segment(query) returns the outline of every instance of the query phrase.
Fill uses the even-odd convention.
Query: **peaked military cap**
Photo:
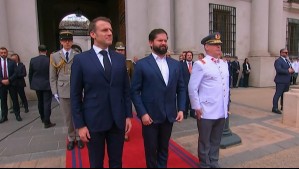
[[[122,50],[123,49],[124,51],[125,47],[125,44],[124,46],[123,42],[117,42],[115,46],[115,49]]]
[[[66,31],[62,31],[61,33],[60,31],[59,38],[61,40],[73,40],[73,36],[72,32]]]
[[[220,33],[216,32],[216,33],[211,34],[206,37],[202,39],[201,44],[205,45],[206,44],[222,44],[221,37]]]

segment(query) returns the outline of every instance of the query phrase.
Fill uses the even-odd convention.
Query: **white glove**
[[[60,102],[58,94],[54,94],[54,96],[57,102],[60,104]]]

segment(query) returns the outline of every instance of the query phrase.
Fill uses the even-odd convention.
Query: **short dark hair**
[[[19,62],[21,62],[20,59],[19,55],[17,53],[13,53],[12,55],[11,53],[11,58],[13,56],[17,56],[18,63]]]
[[[40,45],[39,44],[38,49],[40,52],[44,52],[47,51],[47,47],[44,45]]]
[[[280,54],[281,53],[285,50],[286,50],[288,49],[284,48],[280,50]]]
[[[111,24],[111,20],[109,18],[105,17],[98,17],[94,19],[93,19],[89,26],[89,31],[88,29],[89,33],[97,31],[96,30],[96,23],[99,21],[103,21],[107,22]]]
[[[186,56],[187,58],[187,54],[190,53],[191,53],[193,59],[193,52],[192,51],[188,51],[186,52]]]
[[[0,47],[0,50],[4,50],[8,51],[7,48],[3,47]]]
[[[166,34],[167,35],[167,39],[168,39],[168,35],[166,31],[163,29],[155,29],[151,31],[149,35],[149,41],[154,41],[154,40],[158,34]]]
[[[197,54],[203,56],[203,59],[205,57],[204,53],[201,53]]]

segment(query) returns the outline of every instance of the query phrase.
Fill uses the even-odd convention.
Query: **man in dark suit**
[[[9,93],[12,99],[13,105],[13,110],[15,114],[17,122],[18,121],[22,121],[22,119],[20,115],[20,109],[17,95],[16,86],[15,81],[16,83],[17,74],[16,67],[17,67],[15,62],[7,58],[8,54],[8,50],[4,47],[0,48],[1,63],[0,84],[0,91],[1,105],[2,117],[0,121],[1,124],[9,119],[7,117],[8,113],[7,96],[9,91]]]
[[[133,77],[131,91],[132,100],[137,111],[138,116],[142,121],[142,128],[144,143],[146,158],[146,163],[148,168],[167,168],[168,152],[168,147],[174,121],[182,122],[183,118],[183,111],[185,110],[186,96],[186,91],[180,63],[172,58],[166,57],[168,47],[167,44],[168,36],[165,30],[161,29],[154,29],[149,35],[149,43],[152,50],[152,54],[145,58],[138,61],[136,65]]]
[[[17,93],[20,97],[22,101],[25,111],[25,113],[28,113],[29,111],[28,107],[28,103],[24,88],[26,87],[25,77],[27,76],[27,73],[25,65],[20,61],[20,59],[19,55],[15,53],[11,55],[11,59],[17,64],[17,78],[15,83],[16,85]]]
[[[51,108],[52,94],[50,86],[49,77],[49,70],[50,58],[46,55],[47,51],[47,49],[45,45],[41,45],[38,47],[39,53],[40,55],[31,59],[30,61],[29,74],[29,80],[31,89],[36,91],[37,96],[38,100],[38,108],[40,116],[41,119],[44,124],[44,128],[47,128],[55,126],[56,124],[51,122],[50,118],[51,114]]]
[[[71,80],[71,103],[73,120],[76,129],[79,129],[79,135],[82,141],[87,142],[90,165],[93,168],[103,168],[103,164],[105,151],[105,141],[107,144],[107,148],[110,168],[122,168],[122,158],[125,132],[129,132],[131,128],[132,109],[132,105],[129,92],[130,90],[129,78],[127,74],[126,64],[126,60],[124,56],[108,49],[112,42],[113,37],[111,23],[110,19],[103,17],[98,17],[91,22],[89,29],[90,35],[94,40],[94,44],[91,50],[82,53],[75,56],[72,67]]]
[[[280,52],[280,57],[276,60],[274,64],[276,72],[276,75],[274,80],[276,84],[276,90],[275,94],[273,98],[273,105],[272,112],[278,114],[282,114],[280,110],[278,110],[278,102],[280,97],[281,99],[281,105],[283,108],[283,94],[289,90],[290,82],[292,75],[294,72],[294,71],[289,60],[288,59],[288,50],[286,49],[281,49]]]
[[[186,54],[186,61],[184,62],[180,62],[182,66],[182,71],[184,79],[185,84],[186,88],[188,86],[191,74],[193,65],[194,64],[193,59],[193,52],[189,51],[187,51]],[[190,108],[190,117],[192,117],[196,119],[195,112],[191,107],[190,102],[188,91],[187,89],[186,92],[186,110],[184,112],[184,119],[187,119],[188,117],[188,112]]]
[[[236,88],[237,86],[239,76],[240,70],[240,65],[238,61],[238,57],[237,56],[233,58],[235,58],[235,60],[231,63],[232,69],[233,83],[233,87]]]

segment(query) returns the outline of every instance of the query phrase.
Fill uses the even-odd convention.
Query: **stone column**
[[[253,56],[269,56],[268,47],[268,37],[269,37],[268,33],[269,27],[268,20],[269,22],[269,0],[252,0],[251,19],[252,20],[251,25],[251,50],[250,55]]]
[[[270,0],[269,3],[269,51],[271,55],[278,56],[280,55],[279,50],[285,47],[285,39],[283,35],[285,35],[286,31],[286,28],[285,23],[283,17],[283,1],[281,0]]]
[[[146,3],[148,3],[148,35],[150,31],[157,28],[161,28],[165,30],[168,34],[169,38],[168,43],[169,50],[173,50],[174,42],[174,27],[172,15],[173,4],[172,0],[150,0]]]
[[[31,58],[38,55],[39,36],[38,29],[38,19],[36,5],[36,0],[28,0],[24,1],[14,0],[7,0],[6,2],[7,18],[9,18],[7,22],[8,30],[8,37],[10,44],[9,51],[17,53],[20,55],[21,60],[25,65],[28,72],[29,68],[29,63]],[[29,88],[28,78],[25,78],[27,85],[26,90],[26,94],[29,100],[31,99],[35,99],[36,95]]]
[[[146,53],[149,49],[148,38],[149,31],[148,30],[148,16],[147,18],[148,12],[148,0],[126,0],[125,5],[126,3],[126,54],[128,59],[132,59],[135,55],[136,56],[140,58],[144,57]]]
[[[175,8],[175,15],[174,13],[175,19],[175,50],[178,54],[182,52],[183,51],[188,50],[195,51],[196,47],[196,42],[195,44],[196,39],[195,34],[196,33],[195,28],[195,20],[194,18],[196,17],[195,10],[195,4],[194,0],[175,0],[174,4]]]
[[[274,66],[273,66],[275,59],[274,57],[270,57],[269,50],[269,11],[269,0],[252,0],[251,13],[251,40],[250,44],[251,46],[249,56],[251,56],[250,61],[252,70],[249,79],[249,86],[260,87],[267,87],[275,85],[273,81],[275,74]]]
[[[0,0],[0,28],[1,32],[0,45],[1,46],[5,47],[9,49],[10,48],[8,34],[7,20],[7,16],[6,3],[8,0]]]
[[[201,40],[209,34],[209,1],[201,0],[195,0],[195,7],[194,11],[195,17],[194,15],[195,29],[195,38],[196,50],[201,53],[205,53],[203,44],[202,46],[201,44]]]

